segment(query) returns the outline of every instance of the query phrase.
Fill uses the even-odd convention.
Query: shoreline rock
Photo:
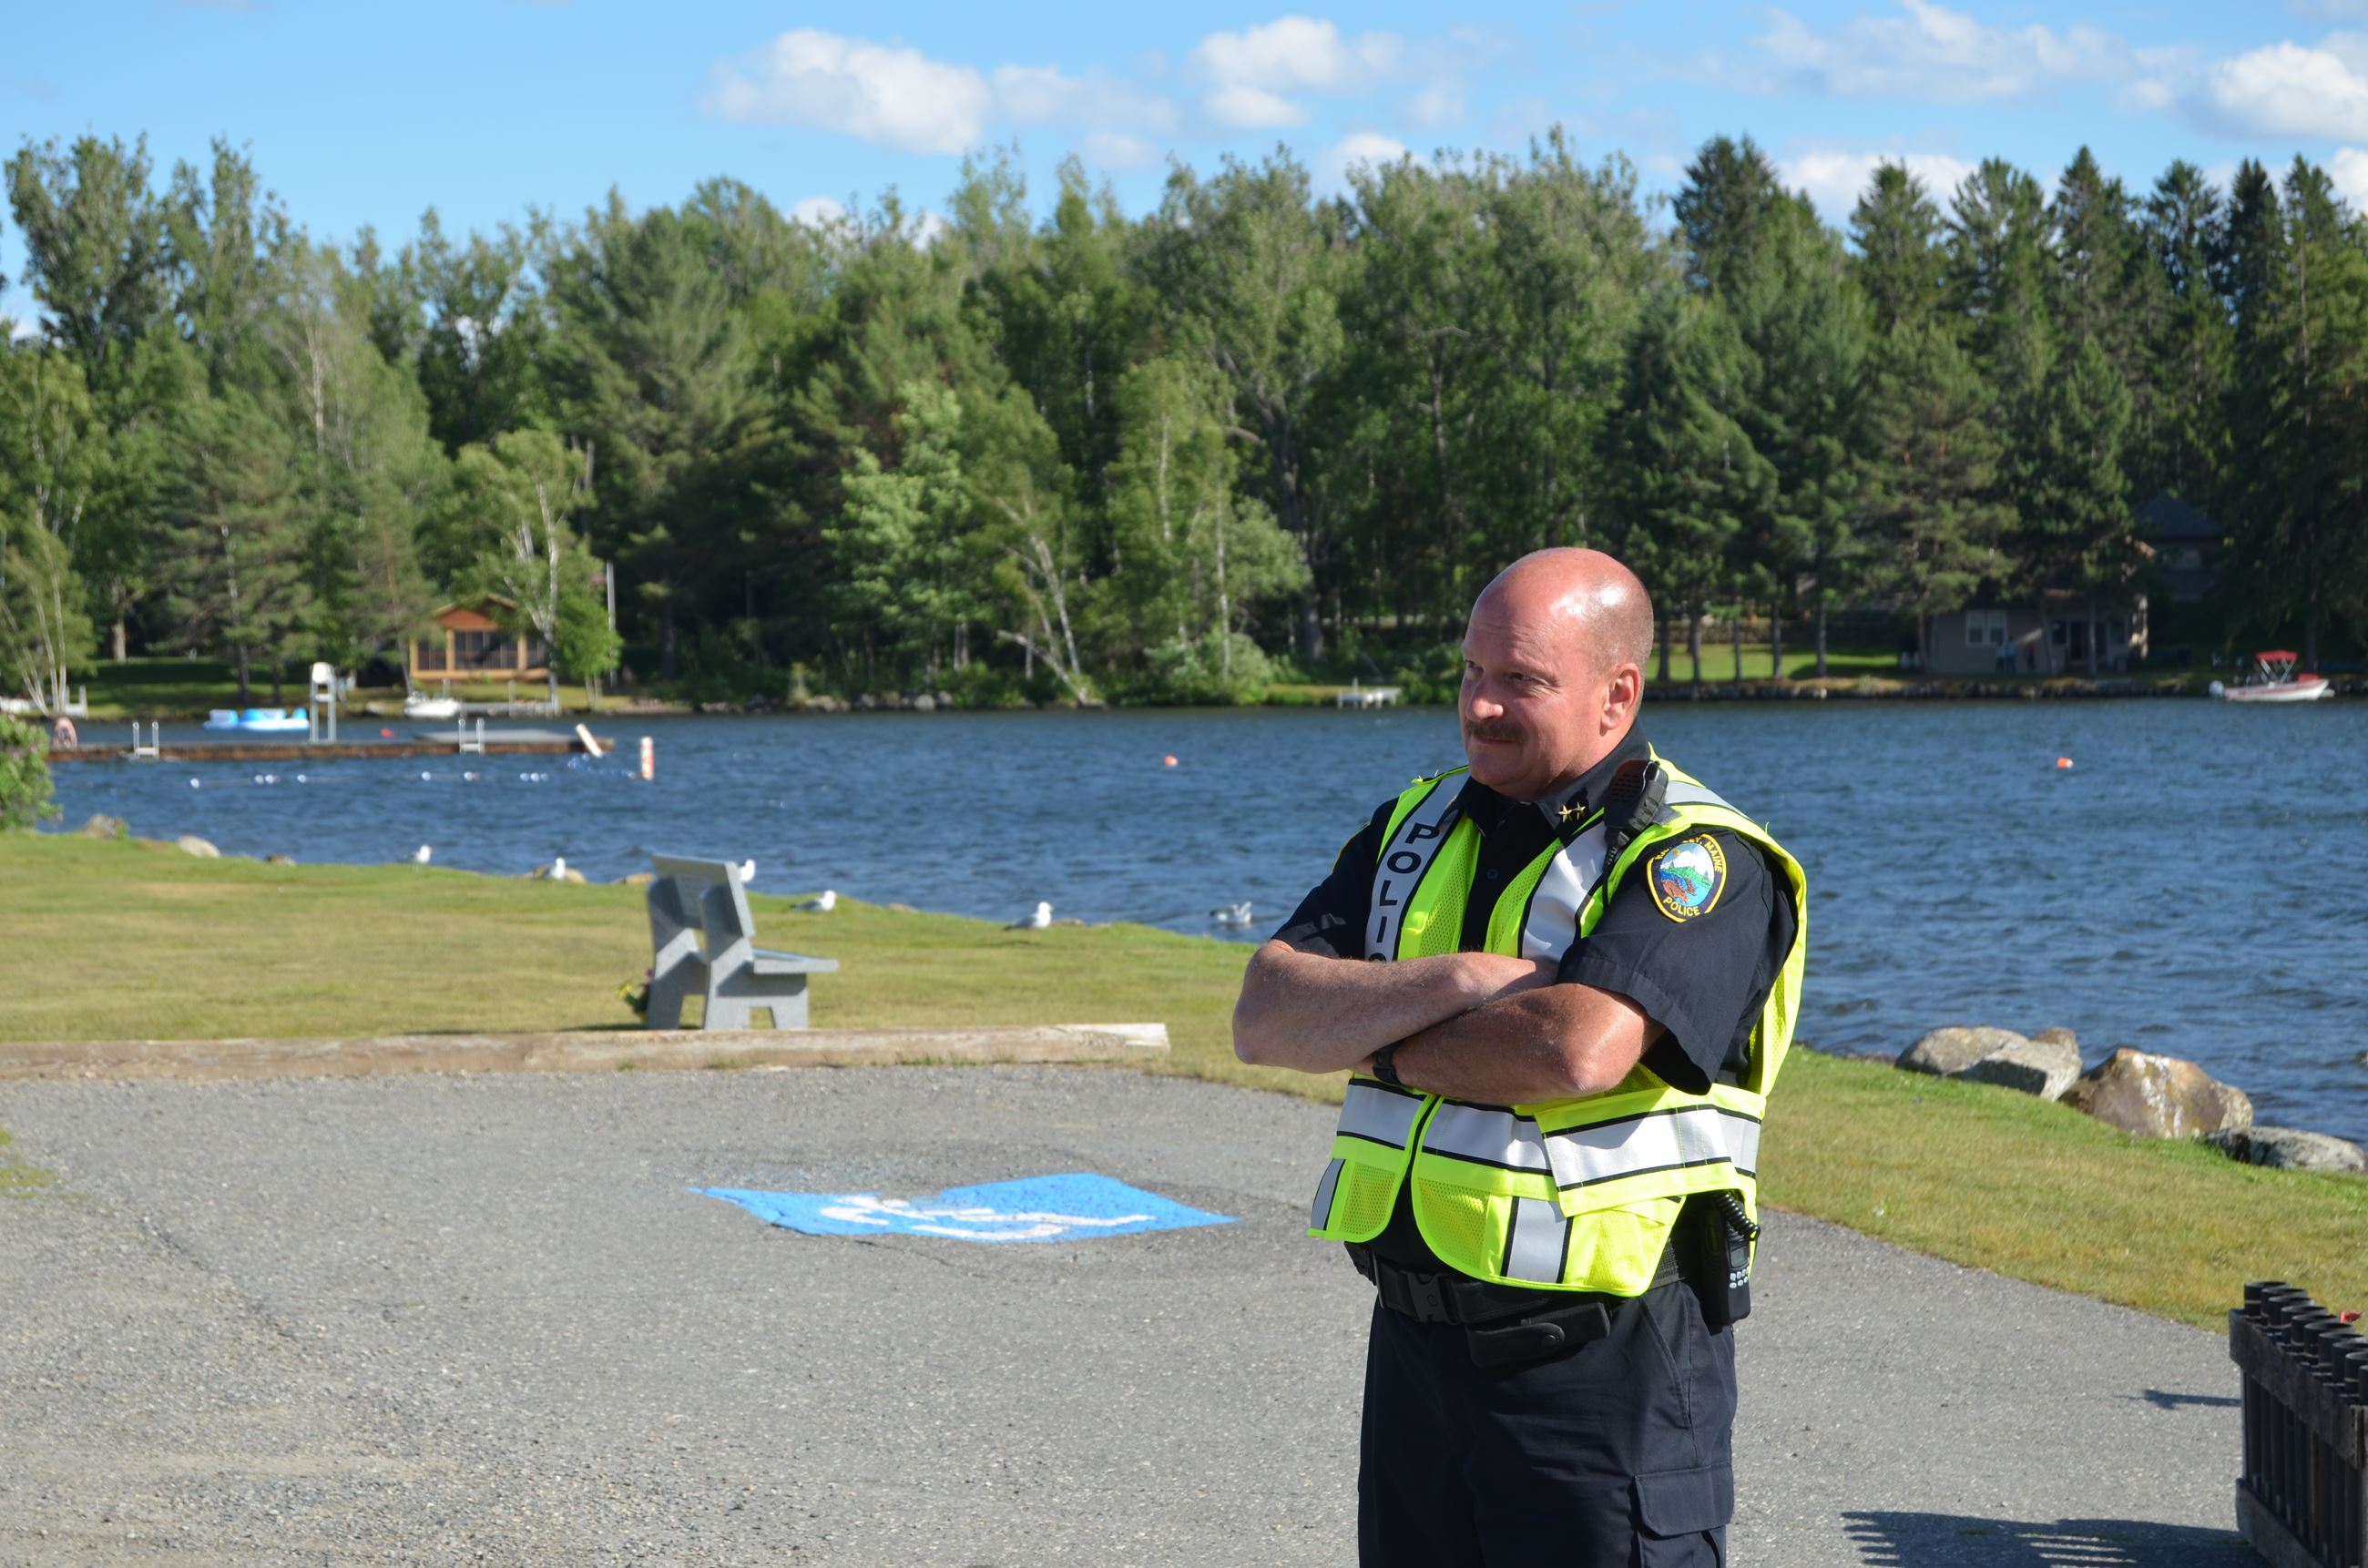
[[[2203,1133],[2202,1141],[2238,1162],[2277,1169],[2368,1173],[2368,1153],[2351,1142],[2329,1135],[2292,1129],[2263,1126],[2248,1126]]]
[[[2250,1100],[2244,1092],[2211,1077],[2193,1062],[2123,1047],[2080,1076],[2065,1101],[2106,1123],[2146,1137],[2181,1138],[2250,1127],[2254,1116]]]
[[[2052,1101],[2061,1098],[2080,1074],[2080,1060],[2074,1036],[2069,1029],[2051,1028],[2031,1038],[1999,1027],[1945,1027],[1930,1031],[1898,1057],[1896,1064],[1903,1070],[1995,1085]]]

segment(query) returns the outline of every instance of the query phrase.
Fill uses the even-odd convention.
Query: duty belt
[[[1360,1272],[1375,1285],[1383,1306],[1419,1323],[1463,1326],[1474,1364],[1487,1369],[1532,1360],[1606,1336],[1613,1313],[1634,1298],[1590,1292],[1530,1290],[1492,1284],[1452,1272],[1408,1270],[1375,1255],[1368,1245],[1348,1243],[1346,1249]],[[1679,1246],[1670,1245],[1665,1251],[1648,1290],[1680,1280]]]

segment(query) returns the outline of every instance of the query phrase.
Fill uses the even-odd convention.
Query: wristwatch
[[[1396,1041],[1384,1046],[1373,1053],[1371,1067],[1371,1076],[1385,1084],[1398,1087],[1406,1086],[1394,1067],[1393,1057],[1402,1041]]]

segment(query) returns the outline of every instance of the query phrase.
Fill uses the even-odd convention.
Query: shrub
[[[1247,704],[1259,702],[1273,676],[1270,660],[1247,636],[1212,631],[1191,643],[1172,639],[1149,651],[1153,676],[1149,689],[1155,700],[1190,704]],[[1225,639],[1230,638],[1230,670],[1225,666]]]
[[[0,831],[23,830],[58,815],[58,809],[51,801],[51,781],[46,759],[47,737],[40,728],[16,716],[0,713]]]

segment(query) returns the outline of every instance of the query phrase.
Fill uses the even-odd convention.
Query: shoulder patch
[[[1656,907],[1667,918],[1681,924],[1706,914],[1715,907],[1726,882],[1726,861],[1723,849],[1709,833],[1670,842],[1655,855],[1645,868],[1646,881]]]

